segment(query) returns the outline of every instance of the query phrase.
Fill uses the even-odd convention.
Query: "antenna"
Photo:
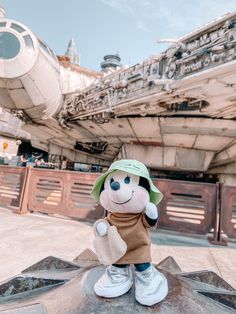
[[[0,3],[0,18],[5,18],[5,14],[6,14],[5,10],[1,5]]]
[[[179,41],[180,40],[172,39],[161,39],[156,41],[158,42],[156,43],[166,43],[173,44],[173,43],[177,44]]]

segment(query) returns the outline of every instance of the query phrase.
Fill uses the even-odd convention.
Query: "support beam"
[[[175,147],[161,147],[148,145],[144,146],[142,145],[138,145],[124,144],[123,150],[121,151],[125,152],[125,156],[121,158],[137,159],[145,163],[149,167],[154,169],[191,171],[195,171],[206,172],[214,156],[214,152],[201,150],[183,148]]]

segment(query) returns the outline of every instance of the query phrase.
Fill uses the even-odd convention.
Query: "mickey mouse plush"
[[[168,292],[168,287],[166,278],[151,264],[150,245],[151,245],[148,228],[156,227],[158,216],[158,212],[156,206],[162,199],[163,195],[154,185],[144,164],[136,160],[120,160],[113,163],[107,171],[97,179],[93,187],[92,194],[95,199],[109,212],[106,221],[100,220],[95,224],[95,233],[100,237],[105,237],[108,233],[108,227],[107,222],[112,226],[116,226],[119,234],[127,246],[127,250],[121,258],[107,268],[103,275],[96,283],[94,287],[95,293],[99,296],[111,298],[120,296],[129,291],[132,285],[132,274],[130,264],[134,264],[135,268],[135,298],[141,304],[150,306],[163,300],[166,296]]]

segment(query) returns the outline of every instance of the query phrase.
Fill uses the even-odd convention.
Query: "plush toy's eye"
[[[128,176],[126,176],[124,180],[125,183],[128,184],[130,183],[130,177]]]
[[[114,182],[114,178],[111,178],[110,180],[110,184],[112,184]]]

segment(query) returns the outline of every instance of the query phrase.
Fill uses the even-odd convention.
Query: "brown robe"
[[[108,222],[112,225],[116,226],[119,233],[122,239],[126,242],[127,246],[127,253],[114,264],[134,264],[151,262],[151,258],[150,249],[151,243],[148,228],[152,227],[146,221],[144,213],[133,214],[123,213],[109,213],[106,218]]]

